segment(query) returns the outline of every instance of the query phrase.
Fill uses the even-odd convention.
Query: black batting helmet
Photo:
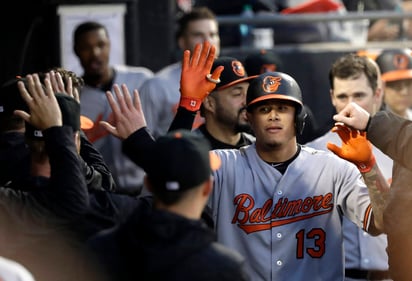
[[[383,51],[376,59],[376,63],[377,63],[381,71],[382,80],[386,82],[408,79],[412,79],[412,57],[410,49],[389,49]]]
[[[280,72],[267,72],[260,75],[256,78],[252,80],[248,88],[247,95],[247,110],[250,112],[254,105],[263,101],[272,99],[279,100],[285,100],[293,102],[296,108],[296,129],[301,134],[304,127],[304,121],[307,115],[303,107],[302,96],[300,88],[296,81],[288,74]]]

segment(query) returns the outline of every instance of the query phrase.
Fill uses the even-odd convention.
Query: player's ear
[[[330,94],[331,102],[334,107],[336,107],[336,102],[333,89],[331,89],[329,90]]]
[[[204,99],[203,104],[202,104],[205,110],[210,112],[214,112],[216,107],[216,102],[215,98],[210,95],[213,93],[211,93]]]

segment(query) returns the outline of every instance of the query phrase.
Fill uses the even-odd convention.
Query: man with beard
[[[256,143],[237,149],[218,149],[213,151],[220,157],[222,165],[213,173],[214,185],[208,205],[213,211],[217,239],[227,246],[238,251],[246,258],[246,270],[252,280],[305,280],[310,276],[316,276],[318,280],[343,280],[342,216],[346,216],[359,226],[373,234],[379,234],[383,229],[383,209],[387,185],[376,164],[371,148],[364,135],[342,126],[335,128],[345,142],[342,147],[330,146],[341,159],[332,154],[299,145],[296,140],[296,133],[303,125],[301,89],[296,81],[287,74],[278,72],[267,72],[252,80],[247,91],[247,117],[256,137]],[[123,152],[149,172],[154,140],[146,126],[137,90],[134,94],[134,102],[124,86],[123,93],[116,92],[117,103],[109,93],[108,98],[116,116],[116,124],[103,124],[108,131],[124,140]],[[214,88],[209,82],[219,85],[219,73],[210,71],[209,64],[204,65],[204,52],[199,60],[195,59],[189,61],[190,51],[185,51],[182,72],[180,105],[186,108],[197,107]],[[195,47],[193,58],[199,58],[198,52]],[[361,170],[365,183],[362,179],[357,167]],[[185,73],[192,73],[190,80]],[[186,171],[182,165],[177,167]],[[354,165],[343,159],[351,160]]]
[[[216,88],[205,98],[201,106],[200,111],[206,122],[195,130],[202,134],[210,141],[212,149],[228,149],[239,148],[243,146],[251,144],[254,140],[254,136],[250,132],[250,127],[246,115],[246,93],[249,85],[249,81],[257,76],[248,76],[242,63],[234,57],[221,57],[215,60],[212,67],[212,72],[219,66],[225,67],[220,76],[220,82]],[[169,130],[181,128],[190,129],[196,113],[197,112],[180,105],[178,112]]]

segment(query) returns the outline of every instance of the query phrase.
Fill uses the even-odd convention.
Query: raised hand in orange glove
[[[340,157],[355,164],[362,173],[366,173],[370,171],[376,162],[375,158],[372,152],[372,146],[370,142],[366,139],[366,132],[363,131],[353,130],[348,127],[344,125],[335,125],[332,131],[338,134],[342,141],[342,147],[339,147],[333,143],[327,142],[327,148],[334,153]]]
[[[180,84],[180,88],[181,96],[179,105],[190,111],[198,111],[204,99],[216,86],[216,84],[220,82],[219,78],[224,66],[219,66],[210,74],[214,59],[216,50],[214,46],[207,41],[202,44],[199,43],[195,46],[192,57],[190,51],[191,50],[185,50],[183,55],[182,66],[182,70]]]

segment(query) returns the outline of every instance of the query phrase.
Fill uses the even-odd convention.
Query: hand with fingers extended
[[[72,97],[78,102],[80,103],[79,93],[77,88],[73,86],[73,82],[72,77],[66,75],[63,80],[62,74],[55,70],[53,70],[46,73],[45,76],[50,79],[52,87],[55,93],[63,93],[68,95]]]
[[[210,72],[213,65],[216,50],[214,46],[206,41],[202,44],[197,44],[194,49],[192,56],[189,50],[185,50],[183,55],[180,88],[181,96],[179,105],[190,111],[198,111],[204,99],[216,86],[216,84],[220,82],[219,78],[221,73],[223,70],[223,66],[217,67],[211,74]]]
[[[338,156],[355,164],[362,173],[366,173],[370,171],[376,162],[375,158],[372,152],[372,147],[371,143],[367,140],[366,136],[366,132],[352,129],[344,125],[336,124],[332,131],[338,134],[342,141],[342,147],[338,147],[338,146],[332,143],[327,143],[327,148]]]
[[[110,106],[112,110],[113,118],[113,125],[106,121],[100,121],[101,126],[102,126],[111,134],[123,140],[129,137],[133,133],[141,128],[146,126],[146,123],[141,104],[138,92],[137,90],[134,90],[133,95],[134,93],[133,100],[126,85],[122,83],[121,88],[115,84],[113,87],[115,93],[116,101],[113,95],[110,91],[106,92],[106,96],[108,100]]]
[[[33,126],[40,130],[44,130],[54,126],[62,126],[62,116],[60,108],[52,88],[50,80],[47,77],[44,81],[44,87],[42,84],[38,75],[39,74],[30,74],[26,76],[27,88],[22,81],[18,81],[18,87],[22,97],[26,103],[29,109],[29,113],[22,110],[16,110],[15,113]]]

